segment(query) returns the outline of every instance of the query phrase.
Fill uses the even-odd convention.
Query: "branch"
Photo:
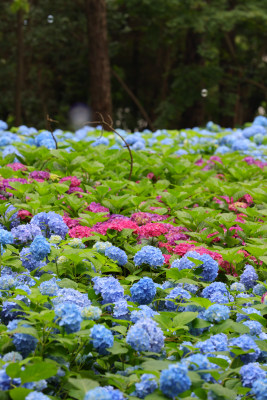
[[[144,108],[140,102],[131,90],[127,85],[114,70],[111,70],[111,71],[114,76],[119,82],[132,99],[140,111],[147,123],[151,130],[154,130],[153,124],[147,113]]]
[[[58,149],[58,145],[52,129],[51,122],[58,123],[58,121],[51,119],[47,113],[46,119],[47,123],[47,126],[50,131],[56,146],[56,149]]]
[[[108,116],[110,120],[110,122],[105,121],[105,120],[102,114],[98,112],[96,113],[100,116],[100,120],[96,121],[88,121],[84,123],[84,126],[88,124],[100,124],[98,123],[104,124],[112,131],[121,138],[128,150],[130,155],[130,169],[129,178],[127,179],[131,180],[133,169],[133,157],[132,152],[129,145],[125,140],[113,127],[113,121],[110,115]],[[100,137],[102,137],[103,131],[103,129],[101,135]]]

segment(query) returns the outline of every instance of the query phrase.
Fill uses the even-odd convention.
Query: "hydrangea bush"
[[[6,400],[37,400],[41,399],[98,400],[171,399],[176,398],[210,400],[267,400],[267,242],[266,238],[267,134],[267,117],[258,117],[243,129],[224,129],[210,122],[206,127],[173,131],[159,130],[130,133],[119,130],[131,148],[134,161],[132,175],[129,181],[129,155],[121,141],[106,131],[99,139],[100,128],[84,127],[73,133],[56,130],[57,149],[51,132],[24,127],[11,128],[0,122],[1,148],[0,199],[0,397]]]

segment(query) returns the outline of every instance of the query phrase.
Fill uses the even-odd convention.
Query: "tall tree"
[[[95,118],[97,112],[101,113],[105,119],[112,115],[111,81],[110,67],[110,63],[108,49],[108,38],[106,12],[106,4],[105,0],[85,0],[86,5],[88,37],[89,45],[89,63],[90,85],[90,94],[92,110]]]
[[[15,125],[20,125],[22,120],[21,115],[21,109],[23,82],[23,71],[24,61],[23,46],[24,48],[23,41],[23,10],[24,9],[20,8],[17,13],[17,53],[16,70],[16,74],[15,97]]]

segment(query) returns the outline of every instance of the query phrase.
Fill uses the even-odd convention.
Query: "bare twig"
[[[56,146],[56,149],[58,149],[58,147],[57,142],[52,129],[51,122],[56,123],[58,123],[58,121],[51,119],[47,113],[46,119],[48,128],[51,133],[52,136]]]
[[[129,178],[127,179],[131,180],[133,169],[133,157],[132,152],[129,145],[121,135],[114,129],[113,125],[113,121],[110,115],[108,115],[110,122],[105,121],[103,115],[99,112],[96,113],[100,116],[100,120],[96,121],[88,121],[84,123],[84,126],[88,124],[97,124],[101,123],[106,125],[110,130],[120,137],[123,142],[124,142],[125,146],[128,150],[130,157],[130,169]],[[101,137],[102,137],[103,131],[102,129]]]
[[[117,73],[115,70],[113,70],[111,71],[114,76],[122,86],[124,89],[132,99],[136,105],[139,109],[141,113],[146,121],[149,127],[153,132],[154,129],[153,124],[146,111],[140,102],[132,91],[127,85],[121,78]]]

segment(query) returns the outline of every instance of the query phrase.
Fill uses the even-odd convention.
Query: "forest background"
[[[93,110],[112,115],[116,127],[131,129],[158,128],[178,129],[203,125],[210,120],[226,127],[240,126],[247,121],[251,121],[260,109],[263,114],[267,101],[267,0],[12,0],[1,0],[0,37],[0,118],[16,125],[25,124],[39,128],[44,128],[47,113],[59,122],[58,127],[66,129],[71,128],[69,114],[76,105],[88,106]]]

